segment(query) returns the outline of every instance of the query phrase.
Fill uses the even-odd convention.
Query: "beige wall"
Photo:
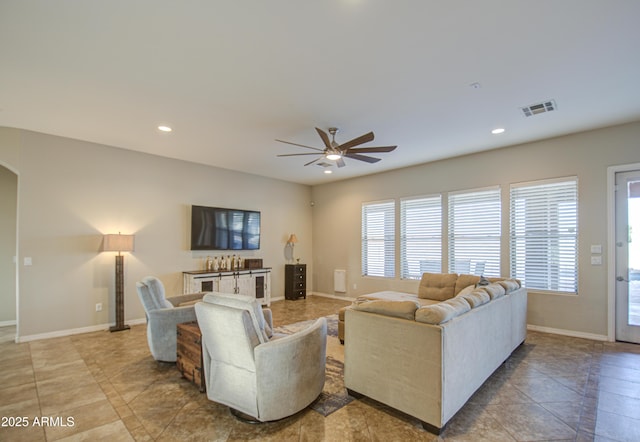
[[[362,202],[431,194],[452,191],[500,185],[503,193],[502,218],[503,222],[502,273],[508,276],[508,195],[510,183],[568,176],[578,176],[579,190],[579,295],[567,296],[530,293],[528,323],[541,327],[568,330],[585,334],[607,336],[607,255],[602,256],[606,265],[594,266],[590,264],[590,244],[601,244],[607,251],[607,166],[640,162],[640,122],[608,128],[431,163],[385,173],[318,186],[312,188],[314,236],[313,249],[314,274],[312,278],[315,291],[333,294],[333,270],[338,268],[347,269],[348,297],[385,289],[417,292],[418,281],[367,277],[361,276],[360,214]],[[399,258],[399,246],[395,254]]]
[[[311,265],[311,244],[312,226],[309,187],[80,141],[31,132],[0,128],[0,163],[14,164],[20,177],[19,204],[19,233],[18,244],[20,259],[19,335],[23,337],[84,328],[114,322],[114,253],[99,253],[102,234],[122,232],[136,234],[135,251],[125,257],[125,315],[127,320],[144,318],[144,312],[135,292],[135,282],[146,275],[155,275],[161,278],[169,294],[182,293],[182,271],[200,269],[208,253],[189,251],[190,205],[195,204],[258,210],[262,212],[262,233],[261,250],[254,252],[241,252],[244,257],[262,257],[265,265],[272,267],[272,296],[282,298],[284,291],[284,249],[287,236],[294,231],[300,240],[295,254]],[[32,257],[33,266],[22,265],[23,257]],[[95,303],[104,303],[103,312],[95,312]]]
[[[16,226],[17,204],[17,175],[7,168],[0,165],[0,324],[13,323],[16,319],[16,267],[14,262],[14,258],[16,254]]]

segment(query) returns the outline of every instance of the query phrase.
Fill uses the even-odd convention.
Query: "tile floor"
[[[209,401],[191,384],[181,378],[174,365],[154,362],[148,351],[144,326],[134,326],[131,330],[117,333],[99,332],[20,344],[12,343],[13,327],[0,328],[0,441],[51,441],[55,440],[158,441],[212,440],[227,441],[257,440],[326,441],[370,440],[377,441],[441,440],[480,441],[640,441],[640,346],[620,343],[605,343],[533,332],[529,332],[527,340],[487,381],[452,420],[439,438],[422,430],[418,421],[368,399],[356,400],[326,418],[310,409],[279,422],[259,425],[242,424],[230,415],[227,408]],[[335,313],[348,302],[311,296],[304,300],[275,302],[272,306],[276,326]]]

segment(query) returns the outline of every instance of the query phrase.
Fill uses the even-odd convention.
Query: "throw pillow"
[[[435,301],[443,301],[452,298],[455,293],[455,286],[458,275],[454,273],[454,274],[431,273],[425,272],[422,277],[418,292],[418,298],[437,300]]]

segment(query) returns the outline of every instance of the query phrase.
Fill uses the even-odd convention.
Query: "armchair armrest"
[[[148,318],[150,323],[154,329],[165,330],[163,329],[171,328],[175,329],[177,324],[187,322],[196,321],[195,306],[184,306],[182,307],[170,308],[153,310],[148,312]]]
[[[281,416],[290,411],[292,414],[311,403],[321,392],[325,382],[326,340],[327,327],[325,318],[320,318],[311,326],[297,333],[259,345],[254,349],[257,377],[258,404],[261,420],[270,420],[271,413],[275,416]]]
[[[267,308],[263,308],[262,310],[265,321],[265,323],[269,326],[272,331],[273,328],[273,315],[271,309]]]
[[[187,294],[166,298],[166,300],[170,302],[174,307],[179,307],[181,303],[190,302],[194,301],[201,300],[206,293],[194,293],[192,294]]]

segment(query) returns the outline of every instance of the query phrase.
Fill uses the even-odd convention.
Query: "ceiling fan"
[[[317,151],[312,153],[285,154],[277,155],[279,157],[310,155],[319,155],[317,158],[303,165],[306,166],[310,165],[324,158],[335,162],[338,167],[345,167],[344,157],[371,163],[376,163],[381,159],[362,154],[369,153],[382,153],[391,152],[397,148],[397,146],[363,147],[359,148],[354,147],[374,140],[374,136],[373,132],[367,133],[342,144],[338,144],[335,140],[335,135],[338,131],[338,128],[332,127],[327,130],[331,136],[331,140],[326,132],[316,127],[316,129],[326,148],[323,149],[276,139],[276,141]]]

